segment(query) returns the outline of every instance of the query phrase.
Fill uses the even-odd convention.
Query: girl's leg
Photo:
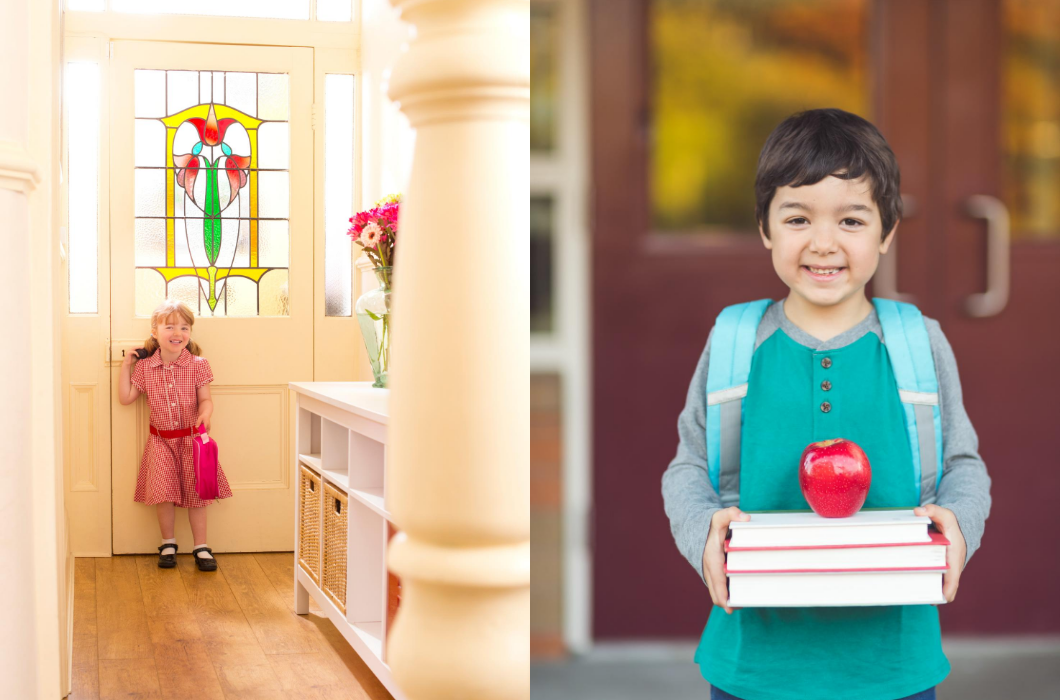
[[[206,547],[206,507],[188,508],[189,521],[191,525],[196,551],[201,547]],[[207,550],[203,549],[204,550],[195,552],[197,567],[202,571],[215,571],[217,567],[215,560]]]
[[[206,537],[207,529],[207,518],[206,507],[199,507],[197,508],[188,508],[188,512],[189,520],[193,535],[195,549],[207,543]]]
[[[173,502],[158,503],[156,507],[158,520],[163,540],[174,539],[174,529],[175,511]]]

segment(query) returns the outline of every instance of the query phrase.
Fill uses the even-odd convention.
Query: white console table
[[[400,598],[400,582],[386,571],[386,548],[395,531],[387,506],[385,469],[389,391],[370,387],[372,382],[299,382],[288,385],[297,394],[295,451],[297,483],[294,597],[297,614],[308,614],[310,595],[396,700],[404,700],[404,696],[395,684],[385,657],[386,635]]]

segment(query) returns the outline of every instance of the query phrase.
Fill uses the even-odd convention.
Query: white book
[[[729,607],[820,607],[875,606],[926,604],[943,604],[945,600],[942,594],[942,572],[906,572],[812,573],[746,574],[734,574],[729,577]]]
[[[928,528],[932,520],[925,516],[914,516],[912,509],[898,510],[861,511],[847,518],[825,518],[812,512],[780,513],[749,513],[750,521],[734,521],[729,524],[732,532],[730,545],[734,547],[770,547],[888,544],[930,542]]]
[[[813,570],[825,570],[937,568],[946,566],[946,550],[949,542],[941,533],[931,532],[931,543],[867,545],[838,545],[819,547],[774,547],[738,548],[726,545],[727,558],[726,569],[728,573],[772,573]]]

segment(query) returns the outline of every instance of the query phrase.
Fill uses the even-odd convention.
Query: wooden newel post
[[[529,245],[529,2],[525,0],[390,0],[416,29],[416,37],[392,70],[389,92],[417,131],[412,171],[401,213],[401,242],[395,288],[387,478],[391,510],[402,532],[390,550],[388,564],[402,579],[402,606],[388,641],[388,663],[409,700],[529,698],[530,529],[529,508]]]

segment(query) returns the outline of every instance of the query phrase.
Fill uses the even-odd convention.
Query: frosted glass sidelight
[[[258,145],[259,149],[258,166],[263,169],[289,169],[290,153],[289,124],[286,122],[270,122],[260,125],[259,130]]]
[[[138,118],[166,117],[166,94],[165,71],[159,70],[134,70],[134,116]],[[72,84],[68,83],[67,88],[68,92]]]
[[[199,103],[198,97],[199,91],[198,73],[194,71],[172,71],[167,71],[166,79],[167,99],[167,116],[175,114]]]
[[[316,9],[316,15],[318,20],[325,21],[351,21],[352,15],[352,5],[351,0],[317,0]]]
[[[324,209],[325,231],[325,316],[350,316],[352,304],[352,258],[351,241],[346,234],[353,211],[353,135],[354,75],[327,74],[325,80],[325,187]]]
[[[135,224],[135,266],[140,267],[160,267],[166,265],[166,223],[164,219],[136,219]]]
[[[70,62],[66,68],[66,96],[69,152],[68,157],[69,185],[68,219],[69,245],[69,313],[96,313],[98,309],[98,186],[100,111],[100,83],[99,66],[95,63]]]
[[[99,12],[105,10],[105,0],[65,0],[64,9],[68,11],[84,11]]]
[[[258,116],[257,109],[257,87],[256,74],[250,73],[234,73],[230,72],[225,74],[226,104],[251,116]]]
[[[310,12],[310,0],[184,0],[178,3],[171,0],[111,0],[111,9],[116,12],[144,14],[172,14],[214,16],[222,16],[308,20]],[[79,2],[100,2],[103,0],[75,0]]]
[[[258,173],[259,184],[258,211],[259,216],[265,218],[287,218],[289,214],[289,172],[279,172],[267,171]]]
[[[259,248],[259,266],[264,267],[289,267],[289,224],[287,220],[281,221],[260,221],[258,238]]]
[[[135,134],[135,155],[134,164],[138,167],[164,167],[166,163],[166,137],[164,124],[154,119],[136,119],[134,128]]]
[[[287,120],[289,115],[288,78],[286,74],[264,74],[258,74],[258,118],[268,120]]]

